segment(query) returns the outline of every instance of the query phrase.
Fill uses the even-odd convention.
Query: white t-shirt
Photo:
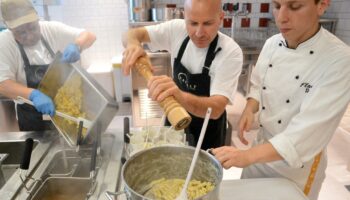
[[[24,85],[27,85],[25,74],[24,65],[23,60],[16,42],[12,33],[8,29],[0,33],[0,82],[10,79],[10,80],[14,80]],[[64,48],[70,43],[73,43],[77,37],[84,29],[80,29],[71,27],[59,22],[40,21],[39,23],[42,35],[48,43],[55,54],[58,50],[59,51],[63,52]],[[53,59],[41,40],[37,44],[31,47],[24,47],[24,49],[31,65],[40,64],[49,64]]]
[[[242,51],[236,42],[231,38],[219,32],[219,37],[216,49],[220,46],[222,49],[216,56],[211,65],[209,74],[211,78],[210,89],[210,95],[221,95],[227,97],[232,104],[237,87],[239,76],[241,72],[243,61],[243,56]],[[148,26],[146,28],[150,37],[151,42],[149,46],[152,51],[161,50],[166,50],[170,52],[172,65],[174,64],[174,58],[178,56],[178,52],[184,40],[188,35],[186,29],[185,21],[180,19],[175,19],[158,25]],[[208,48],[197,48],[190,39],[189,41],[181,61],[181,62],[191,74],[201,73],[205,60]]]
[[[304,186],[312,165],[314,156],[325,149],[337,128],[350,100],[350,48],[345,44],[322,27],[317,34],[294,49],[285,48],[284,39],[281,34],[276,35],[267,40],[259,57],[251,79],[252,85],[249,96],[259,101],[260,109],[259,123],[261,124],[260,133],[261,138],[260,142],[270,142],[285,160],[262,164],[258,164],[248,168],[252,171],[244,178],[261,177],[270,177],[283,176],[295,181],[302,190]],[[323,156],[315,180],[315,185],[319,186],[323,179],[326,162]],[[327,155],[324,150],[323,155]]]

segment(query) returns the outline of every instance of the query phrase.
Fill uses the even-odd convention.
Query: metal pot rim
[[[169,148],[179,148],[190,149],[194,151],[195,151],[195,147],[189,146],[182,146],[176,145],[168,144],[166,145],[158,146],[145,149],[138,152],[133,155],[123,164],[121,174],[122,179],[124,182],[127,189],[127,190],[124,192],[129,193],[129,191],[133,192],[133,195],[137,195],[136,196],[144,199],[145,200],[152,200],[154,199],[150,199],[140,194],[131,188],[125,181],[124,173],[125,169],[129,162],[130,162],[141,154],[142,154],[145,152],[150,151],[156,149]],[[223,178],[223,171],[221,163],[212,155],[206,151],[205,151],[201,149],[201,153],[203,153],[214,161],[219,167],[219,176],[218,178],[219,182],[215,187],[219,188],[219,186]],[[207,194],[197,198],[198,199],[200,199],[206,197],[210,192]]]

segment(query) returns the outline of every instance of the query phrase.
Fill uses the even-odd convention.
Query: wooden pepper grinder
[[[177,130],[181,130],[187,127],[190,123],[192,119],[191,117],[185,109],[177,102],[173,96],[169,96],[162,101],[161,100],[160,105],[163,109],[169,121],[176,131]],[[148,81],[153,75],[151,71],[151,65],[149,59],[145,56],[143,56],[138,59],[135,64],[135,67],[140,74]]]

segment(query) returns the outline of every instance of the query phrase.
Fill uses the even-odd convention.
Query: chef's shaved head
[[[192,9],[193,7],[198,6],[200,7],[204,5],[209,7],[213,9],[219,13],[221,10],[222,12],[222,1],[220,0],[185,0],[184,6],[185,10],[188,9]]]
[[[191,40],[198,48],[207,48],[214,39],[218,33],[219,28],[224,16],[224,13],[222,9],[221,0],[185,0],[184,6],[185,12],[186,29]]]

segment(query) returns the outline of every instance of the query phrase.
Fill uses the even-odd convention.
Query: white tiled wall
[[[49,13],[51,20],[57,20],[72,26],[86,29],[95,33],[97,37],[97,39],[94,45],[83,53],[83,61],[82,65],[86,67],[93,65],[104,67],[109,67],[110,65],[111,58],[121,53],[123,49],[121,41],[121,36],[128,28],[128,24],[127,1],[123,0],[61,0],[61,5],[53,6],[49,6]],[[39,6],[35,6],[41,16],[43,16],[43,7]]]
[[[121,42],[121,34],[128,29],[128,17],[127,0],[60,0],[61,5],[53,6],[49,6],[49,13],[52,20],[57,20],[76,27],[84,28],[93,32],[97,35],[97,41],[92,47],[83,54],[83,66],[89,66],[92,64],[99,65],[109,65],[112,57],[121,54],[123,48]],[[332,0],[331,5],[326,14],[325,17],[330,18],[338,18],[336,33],[340,38],[348,44],[350,44],[350,0]],[[251,19],[251,30],[244,30],[252,32],[257,31],[261,40],[268,35],[267,30],[263,28],[258,28],[258,21],[260,17],[272,18],[271,12],[272,8],[270,5],[270,13],[259,13],[259,3],[267,3],[271,0],[238,0],[234,1],[230,0],[223,0],[223,3],[231,2],[238,3],[252,3],[252,13],[248,14]],[[174,3],[182,7],[184,0],[153,0],[157,3]],[[43,7],[37,6],[40,15],[43,16]],[[240,28],[240,24],[234,25]],[[239,34],[247,36],[248,34]],[[236,21],[240,23],[240,19]]]
[[[336,28],[336,32],[335,34],[346,43],[350,46],[350,1],[348,0],[331,0],[331,4],[326,13],[324,16],[328,18],[334,18],[338,19],[337,25]]]

